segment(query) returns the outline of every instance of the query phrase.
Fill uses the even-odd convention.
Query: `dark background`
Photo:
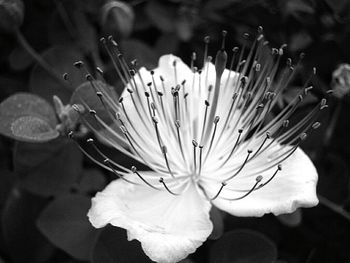
[[[273,48],[287,43],[286,56],[296,61],[302,51],[306,53],[298,72],[284,96],[281,106],[288,101],[310,76],[313,67],[317,67],[317,74],[313,78],[312,100],[304,102],[297,113],[308,113],[313,102],[327,96],[329,108],[321,114],[322,126],[301,146],[313,160],[319,172],[318,192],[321,204],[311,209],[299,209],[295,213],[278,217],[267,215],[261,218],[238,218],[212,210],[215,231],[207,242],[185,262],[209,263],[250,262],[288,262],[293,263],[350,262],[350,186],[349,182],[350,154],[350,114],[349,96],[345,94],[350,88],[350,71],[341,75],[343,82],[332,79],[332,72],[342,63],[350,62],[350,2],[346,0],[288,0],[284,1],[260,0],[195,0],[136,0],[127,2],[94,0],[25,0],[24,5],[18,0],[0,1],[0,102],[17,92],[30,92],[46,99],[49,112],[53,103],[52,96],[58,94],[64,104],[69,103],[72,93],[84,80],[83,75],[72,64],[81,59],[91,68],[98,66],[104,70],[107,82],[121,91],[122,86],[99,39],[111,35],[117,40],[128,62],[137,57],[139,64],[150,68],[155,67],[161,54],[174,53],[189,63],[192,52],[196,51],[200,68],[204,49],[203,38],[208,34],[211,38],[209,54],[213,56],[220,45],[221,30],[228,30],[227,50],[251,42],[244,39],[243,34],[248,32],[253,40],[259,26],[263,26],[265,37]],[[90,197],[115,177],[100,169],[81,154],[75,144],[64,135],[44,143],[19,142],[15,136],[6,133],[0,124],[0,132],[9,136],[0,136],[0,262],[67,263],[90,261],[96,263],[121,262],[148,262],[137,241],[127,242],[124,230],[108,227],[102,230],[94,230],[87,221],[86,213],[90,205]],[[103,150],[127,166],[132,165],[129,160],[105,146]],[[344,83],[344,96],[329,96],[327,91]],[[69,72],[69,87],[63,87],[62,74]],[[57,114],[49,125],[56,125],[59,121]],[[43,60],[47,67],[42,69]]]

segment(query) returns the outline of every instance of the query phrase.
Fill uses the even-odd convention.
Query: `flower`
[[[333,71],[332,76],[332,85],[333,95],[339,99],[341,99],[350,92],[350,65],[345,63],[344,63],[342,64],[341,64]]]
[[[213,65],[207,53],[209,39],[205,38],[205,59],[202,71],[195,68],[195,54],[189,67],[177,56],[165,55],[160,58],[158,67],[151,71],[142,68],[137,71],[128,67],[113,40],[102,40],[112,58],[125,85],[125,89],[118,102],[113,100],[108,89],[88,75],[90,81],[106,110],[114,120],[109,126],[93,109],[88,109],[102,129],[98,129],[88,121],[86,123],[97,135],[119,151],[148,166],[152,171],[140,171],[134,166],[129,169],[111,160],[99,150],[93,139],[88,140],[105,161],[99,164],[119,176],[93,198],[88,217],[94,227],[99,228],[109,224],[126,229],[129,240],[135,239],[139,240],[145,253],[155,262],[177,262],[196,250],[208,238],[213,227],[208,213],[213,205],[235,216],[261,216],[267,213],[280,214],[293,212],[296,208],[315,206],[318,202],[316,194],[317,173],[313,164],[299,146],[306,136],[321,125],[316,120],[319,112],[327,106],[324,99],[309,114],[290,128],[289,120],[298,105],[307,94],[310,87],[302,89],[295,99],[278,114],[271,118],[272,111],[293,73],[292,61],[288,58],[286,68],[277,76],[277,72],[284,48],[268,50],[261,33],[255,40],[250,52],[244,60],[245,49],[233,48],[233,60],[226,70],[227,58],[224,40]],[[117,56],[113,56],[112,50],[116,51]]]

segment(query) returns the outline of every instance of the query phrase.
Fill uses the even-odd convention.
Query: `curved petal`
[[[230,201],[220,198],[213,201],[213,204],[219,208],[235,216],[262,216],[267,213],[272,213],[276,215],[293,212],[299,207],[311,207],[317,205],[318,201],[316,193],[316,186],[318,177],[317,172],[313,164],[307,155],[299,148],[298,148],[293,155],[283,162],[283,169],[278,173],[274,179],[265,186],[253,192],[242,200]],[[273,175],[275,167],[268,172]]]
[[[209,218],[210,203],[200,195],[195,185],[191,184],[186,185],[186,190],[179,196],[173,195],[166,191],[158,191],[142,185],[133,185],[121,180],[116,180],[109,184],[106,189],[96,195],[92,200],[92,206],[88,214],[90,222],[97,228],[102,227],[109,223],[115,226],[121,227],[127,230],[129,240],[135,239],[139,240],[145,253],[154,261],[168,263],[177,262],[184,258],[189,254],[194,252],[207,238],[210,234],[212,230],[212,224]]]

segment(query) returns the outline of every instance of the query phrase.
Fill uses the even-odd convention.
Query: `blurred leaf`
[[[20,46],[19,46],[15,48],[14,48],[12,52],[10,54],[8,58],[9,60],[10,67],[15,70],[18,71],[24,70],[30,66],[34,61],[32,57],[33,56],[28,55],[30,54]]]
[[[262,263],[269,263],[274,262],[277,258],[277,249],[274,243],[269,239],[260,233],[250,230],[236,230],[225,233],[212,247],[210,253],[210,263],[255,263],[257,262]]]
[[[175,25],[174,21],[176,21],[176,9],[171,6],[164,4],[165,0],[164,2],[155,0],[153,0],[148,2],[146,6],[145,11],[150,20],[153,24],[156,27],[160,30],[164,32],[173,32],[175,29]]]
[[[222,235],[224,231],[223,212],[222,212],[218,209],[215,207],[213,205],[210,211],[210,218],[213,224],[213,230],[208,239],[214,240],[219,239]]]
[[[306,49],[313,41],[313,40],[310,35],[306,32],[305,31],[301,31],[294,34],[290,37],[288,48],[291,52],[299,52]]]
[[[17,77],[12,77],[12,78],[0,76],[0,87],[1,91],[0,94],[0,99],[1,101],[13,94],[20,91],[21,89],[22,91],[25,86],[25,84]]]
[[[81,72],[73,66],[73,63],[82,59],[83,57],[82,53],[74,47],[66,45],[68,46],[56,46],[52,47],[45,51],[42,55],[44,59],[58,74],[63,75],[64,73],[68,73],[68,79],[67,84],[68,85],[64,86],[50,75],[40,66],[36,65],[33,69],[31,74],[29,86],[31,91],[45,98],[46,100],[51,102],[53,95],[58,95],[65,105],[68,102],[72,93],[77,86],[85,80],[84,77],[84,73]]]
[[[66,140],[57,140],[43,144],[16,143],[14,159],[14,167],[16,172],[20,174],[20,182],[22,186],[30,192],[44,196],[50,196],[57,195],[68,192],[75,183],[82,169],[82,154],[76,145],[73,142]]]
[[[350,18],[350,2],[347,0],[325,0],[325,1],[337,16],[342,19],[347,20]]]
[[[159,56],[166,54],[173,54],[177,51],[179,44],[179,40],[176,34],[170,33],[167,33],[163,34],[158,38],[154,49],[157,53],[158,57]]]
[[[283,224],[290,227],[295,227],[300,225],[302,221],[302,210],[300,209],[298,209],[293,212],[294,213],[286,214],[282,214],[278,216],[277,217],[278,220]]]
[[[0,133],[4,135],[21,141],[32,142],[43,142],[51,140],[58,137],[59,133],[55,129],[57,121],[52,107],[43,99],[35,95],[27,93],[18,93],[8,98],[0,104]]]
[[[1,169],[0,172],[0,207],[4,207],[3,206],[7,199],[9,194],[10,194],[13,184],[14,185],[16,178],[14,173],[7,170]]]
[[[5,244],[10,257],[14,263],[26,263],[30,262],[41,263],[46,262],[51,255],[54,249],[52,245],[45,239],[37,229],[34,223],[42,208],[46,204],[45,200],[36,196],[27,193],[16,188],[14,188],[11,193],[8,199],[2,214],[2,227]]]
[[[93,54],[93,57],[98,56],[97,53],[98,49],[97,45],[98,37],[95,28],[92,23],[90,18],[88,19],[84,6],[88,5],[88,0],[83,4],[76,1],[58,1],[55,3],[56,7],[56,11],[52,16],[49,26],[49,36],[50,42],[54,45],[67,45],[69,46],[74,45],[78,47],[81,52],[85,55]]]
[[[79,192],[84,193],[90,193],[98,191],[103,189],[106,184],[106,180],[104,174],[98,169],[84,169],[81,174],[82,177],[79,183],[76,187]]]
[[[211,0],[207,1],[204,7],[204,9],[210,12],[211,11],[220,10],[229,7],[230,5],[238,3],[242,1],[243,0]]]
[[[9,0],[3,1],[4,0],[0,1],[0,29],[1,29],[10,33],[14,32],[16,30],[22,25],[24,17],[24,3],[20,0]]]
[[[112,35],[115,37],[128,37],[131,33],[133,28],[134,20],[135,15],[131,5],[128,4],[128,3],[116,0],[109,0],[103,5],[101,12],[101,25],[104,31],[108,35]]]
[[[97,42],[98,44],[98,37],[95,29],[91,22],[91,19],[88,19],[87,15],[83,12],[79,11],[75,11],[73,14],[73,19],[76,26],[77,35],[75,39],[76,42],[78,43],[79,49],[82,49],[84,54],[88,55],[89,54],[95,54],[95,57],[97,57],[98,47]]]
[[[185,42],[190,40],[193,34],[193,30],[194,24],[193,26],[193,21],[190,19],[188,14],[184,14],[180,16],[176,22],[176,30],[177,34],[181,40],[185,41]]]
[[[144,253],[139,242],[135,240],[131,241],[127,241],[126,231],[123,229],[115,227],[109,225],[105,227],[98,240],[93,252],[92,262],[95,263],[148,263],[152,262]]]
[[[157,67],[158,57],[156,53],[153,49],[142,42],[138,40],[134,39],[129,39],[131,40],[126,40],[122,42],[122,46],[127,63],[128,62],[133,61],[131,60],[137,59],[138,63],[139,66],[143,66],[149,69]]]
[[[90,200],[88,197],[77,195],[66,195],[57,198],[48,205],[43,211],[37,221],[37,225],[40,231],[55,245],[77,259],[82,260],[89,260],[91,252],[96,242],[99,232],[98,230],[94,229],[88,220],[87,215],[88,210],[90,207]]]
[[[137,8],[134,9],[135,15],[135,19],[133,29],[134,27],[134,31],[140,31],[150,29],[152,25],[152,23],[149,18],[147,14],[145,12],[145,8],[141,9]]]
[[[288,0],[286,3],[286,5],[284,11],[288,14],[295,17],[298,20],[303,20],[305,15],[311,15],[315,13],[314,7],[312,5],[310,1],[300,0]]]

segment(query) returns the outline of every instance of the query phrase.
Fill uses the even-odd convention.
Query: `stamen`
[[[170,174],[174,179],[175,177],[173,174],[171,169],[170,168],[167,156],[167,147],[165,146],[163,146],[161,147],[162,151],[166,164],[168,170]]]
[[[74,132],[72,131],[71,130],[68,134],[68,137],[74,141],[74,143],[78,146],[79,150],[93,162],[98,165],[107,170],[110,170],[108,166],[105,165],[98,161],[93,157],[86,151],[83,148],[77,141],[74,136]]]
[[[85,141],[91,145],[92,145],[95,150],[100,156],[106,160],[110,160],[97,146],[94,142],[95,141],[91,138],[90,138]],[[130,170],[122,166],[117,163],[116,163],[113,161],[108,161],[110,162],[114,163],[112,164],[114,165],[120,169],[124,170],[126,172],[130,172]]]
[[[107,166],[108,164],[108,166],[116,176],[125,181],[132,184],[137,185],[138,185],[138,184],[127,179],[115,170],[111,163],[110,164],[110,160],[107,158],[103,161]]]
[[[163,178],[161,177],[160,176],[159,182],[162,183],[165,188],[169,193],[173,195],[177,196],[180,194],[172,192],[165,183]]]
[[[183,147],[180,135],[180,123],[178,119],[177,121],[176,119],[175,124],[177,130],[177,134],[178,142],[180,149],[183,159],[184,162],[187,162],[184,154]]]
[[[191,69],[193,73],[194,65],[194,64],[196,60],[196,54],[194,51],[191,56]]]
[[[255,184],[253,186],[247,193],[240,197],[231,199],[228,199],[224,198],[227,200],[233,201],[240,200],[246,197],[250,194],[256,189],[258,184],[262,181],[263,177],[260,175],[254,180],[256,180]]]
[[[175,84],[178,85],[178,80],[177,71],[176,64],[177,66],[177,62],[175,59],[173,62],[174,72]]]
[[[266,132],[266,136],[256,152],[254,154],[251,159],[255,158],[255,157],[260,151],[268,139],[270,139],[270,137],[271,137],[269,132]]]
[[[151,184],[142,177],[137,170],[138,169],[134,166],[132,166],[131,169],[131,171],[137,175],[143,182],[152,188],[156,190],[161,190]]]
[[[203,145],[199,145],[200,152],[199,161],[199,169],[198,176],[202,175],[201,174],[202,166],[202,154],[204,145],[203,147]]]
[[[216,199],[220,194],[223,189],[227,184],[226,182],[222,182],[221,185],[220,189],[219,190],[215,196],[209,199],[212,201]]]
[[[221,166],[225,165],[229,159],[230,159],[239,143],[241,135],[242,135],[243,129],[239,129],[238,132],[238,136],[235,143],[233,148],[232,149],[230,153],[226,159]]]
[[[207,159],[211,150],[215,136],[217,128],[217,125],[220,119],[219,115],[218,117],[217,115],[214,119],[213,124],[214,122],[214,128],[210,143],[208,151],[207,151],[205,160]]]
[[[218,102],[220,91],[221,78],[224,71],[226,67],[227,59],[227,54],[225,50],[222,49],[217,52],[215,63],[216,77],[215,84],[215,88],[212,103],[212,108],[209,115],[209,118],[208,118],[210,122],[214,120],[214,117],[216,113],[216,110]],[[207,127],[205,136],[203,142],[204,143],[206,142],[208,137],[210,133],[210,129],[211,128]],[[225,34],[226,33],[223,33],[223,38]]]
[[[221,50],[225,50],[225,43],[227,32],[228,31],[224,30],[222,32],[222,41]]]
[[[232,179],[238,175],[242,170],[248,162],[250,155],[252,152],[252,150],[248,150],[247,153],[247,155],[243,163],[240,167],[236,173],[226,179],[225,181],[228,181]]]
[[[269,182],[273,180],[277,173],[282,170],[282,167],[280,163],[277,167],[276,171],[274,173],[266,182],[259,185],[258,189],[262,188],[263,187],[269,183]]]
[[[127,87],[127,82],[125,78],[121,72],[113,55],[111,51],[107,45],[106,39],[105,38],[101,38],[100,41],[103,45],[109,56],[116,71],[119,77],[122,81],[125,87],[126,85]]]
[[[194,167],[194,171],[193,171],[195,175],[197,169],[197,165],[196,150],[197,146],[198,148],[198,143],[197,141],[193,139],[192,142],[193,147],[193,151]]]
[[[205,36],[207,37],[204,37],[204,41],[205,47],[203,59],[203,66],[206,65],[208,53],[208,46],[210,41],[210,37],[209,36]]]
[[[201,137],[201,142],[203,142],[203,137],[205,129],[207,116],[208,108],[210,106],[210,102],[209,104],[208,100],[205,100],[205,110],[203,123],[201,136],[200,139]]]

